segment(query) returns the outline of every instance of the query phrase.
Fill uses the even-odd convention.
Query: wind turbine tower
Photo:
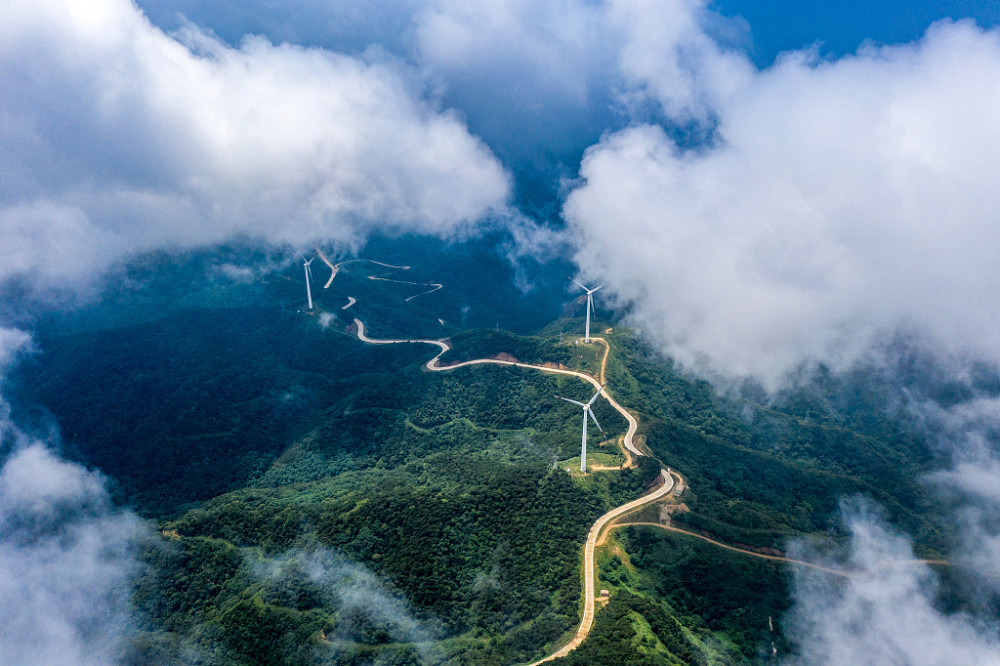
[[[603,430],[592,411],[591,407],[603,390],[603,385],[588,402],[584,403],[560,396],[554,396],[556,397],[575,404],[581,406],[583,410],[582,441],[581,448],[581,463],[580,472],[586,472],[587,434],[587,421],[588,413],[598,428],[603,434]]]
[[[602,288],[604,284],[592,289],[587,288],[586,286],[572,278],[570,278],[573,282],[585,290],[587,298],[586,311],[585,343],[590,343],[590,320],[591,312],[593,309],[592,298],[592,294]]]
[[[303,256],[304,265],[305,277],[307,292],[308,307],[311,311],[313,309],[313,305],[311,295],[310,279],[311,275],[311,270],[310,266],[312,259],[307,261]]]

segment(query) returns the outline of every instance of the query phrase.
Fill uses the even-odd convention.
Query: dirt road
[[[599,377],[599,381],[603,384],[607,382],[605,376],[607,363],[610,351],[610,346],[606,339],[600,337],[592,336],[590,340],[601,342],[605,347],[605,351],[602,360]]]
[[[667,495],[681,479],[664,469],[660,471],[662,483],[655,491],[612,510],[600,517],[591,528],[584,546],[584,606],[582,620],[574,637],[559,650],[530,665],[535,666],[566,655],[584,642],[594,624],[596,574],[595,549],[604,542],[610,530],[628,526],[650,526],[682,534],[705,541],[717,547],[758,558],[783,562],[796,566],[805,566],[834,575],[853,578],[871,575],[886,568],[895,566],[928,565],[950,566],[949,561],[920,559],[885,562],[867,571],[846,571],[779,555],[768,555],[726,544],[697,533],[671,526],[649,522],[626,522],[610,524],[616,519],[646,504],[657,501]],[[496,359],[477,359],[446,366],[439,365],[440,357],[451,348],[446,341],[417,339],[379,340],[369,338],[365,335],[363,322],[355,318],[358,339],[371,344],[423,343],[439,347],[440,351],[424,365],[429,371],[450,371],[461,367],[482,364],[506,365],[533,369],[544,372],[574,376],[584,380],[601,390],[602,396],[628,420],[629,428],[622,442],[626,450],[637,456],[646,455],[634,445],[634,437],[638,427],[638,421],[602,388],[610,346],[605,339],[593,338],[605,344],[606,350],[601,366],[599,379],[582,372]]]
[[[598,389],[602,389],[601,393],[611,406],[625,417],[629,425],[623,443],[626,449],[636,456],[646,455],[634,445],[634,437],[638,427],[638,423],[634,416],[623,407],[605,390],[597,379],[590,375],[578,371],[548,367],[513,361],[508,361],[496,359],[475,359],[451,365],[443,366],[439,364],[439,358],[451,348],[447,342],[440,340],[410,339],[391,339],[379,340],[368,338],[364,332],[364,324],[358,319],[354,319],[360,341],[374,344],[422,343],[440,347],[441,351],[427,362],[424,366],[431,371],[448,371],[467,366],[483,364],[490,364],[512,366],[532,369],[553,374],[559,374],[577,377],[586,381]]]
[[[557,651],[538,661],[532,663],[531,666],[535,666],[566,655],[583,643],[592,628],[595,615],[595,597],[596,575],[595,553],[598,539],[605,528],[610,522],[622,515],[665,496],[673,489],[674,479],[666,470],[661,470],[662,483],[655,491],[614,509],[603,515],[595,522],[588,534],[584,550],[584,611],[580,626],[571,641]]]
[[[315,250],[320,259],[331,269],[331,275],[323,288],[326,289],[330,286],[336,276],[338,271],[337,267],[327,257],[320,247],[316,246]]]
[[[770,555],[729,545],[710,538],[701,534],[672,526],[659,523],[647,522],[622,522],[610,526],[609,530],[631,526],[645,526],[654,527],[699,539],[720,548],[758,558],[782,562],[797,566],[804,566],[842,577],[851,578],[859,578],[866,577],[890,567],[900,566],[929,565],[951,566],[950,561],[935,559],[920,559],[887,561],[867,570],[860,570],[852,571],[828,567],[814,563],[778,555]]]
[[[595,613],[595,595],[596,575],[595,552],[597,541],[605,527],[613,520],[645,504],[656,501],[669,493],[674,486],[674,477],[664,469],[661,474],[662,484],[654,491],[640,498],[611,510],[596,521],[589,532],[584,549],[584,591],[583,616],[577,632],[569,642],[557,651],[532,665],[540,664],[565,655],[577,647],[585,640],[593,625]],[[634,444],[634,437],[638,427],[637,419],[603,389],[603,382],[590,375],[576,371],[495,359],[477,359],[446,366],[439,365],[440,358],[451,346],[443,340],[411,339],[373,339],[366,336],[363,322],[358,319],[353,319],[359,340],[371,344],[398,344],[421,343],[439,347],[440,351],[424,365],[430,371],[450,371],[461,367],[483,364],[505,365],[532,369],[548,373],[567,375],[580,378],[601,390],[601,394],[628,422],[628,429],[622,441],[628,455],[645,456]],[[606,351],[601,373],[602,381],[607,357]],[[608,350],[607,342],[602,339]]]
[[[341,266],[345,264],[362,262],[370,263],[392,269],[390,272],[375,276],[367,276],[369,280],[389,282],[419,286],[428,286],[432,289],[415,294],[404,299],[407,302],[415,298],[429,294],[443,288],[443,285],[439,283],[423,283],[393,279],[385,277],[399,271],[405,271],[410,269],[410,266],[399,266],[368,259],[354,259],[342,261],[334,265],[330,261],[320,248],[316,246],[315,250],[322,261],[328,265],[332,273],[324,288],[328,288],[336,276]]]

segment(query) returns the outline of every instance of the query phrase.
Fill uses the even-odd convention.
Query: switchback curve
[[[674,488],[674,477],[664,468],[661,472],[661,483],[657,489],[637,499],[615,508],[598,518],[591,528],[584,546],[584,593],[583,616],[577,631],[568,643],[553,653],[529,666],[535,666],[566,655],[580,645],[586,638],[593,626],[595,614],[596,559],[595,554],[597,540],[611,521],[646,504],[657,501],[668,494]],[[592,376],[578,371],[496,359],[476,359],[449,365],[440,365],[440,357],[451,348],[444,340],[416,339],[373,339],[366,336],[363,322],[355,317],[354,323],[359,341],[371,344],[426,344],[439,347],[440,351],[424,365],[431,372],[449,371],[465,366],[489,364],[528,368],[552,374],[559,374],[577,377],[592,384],[610,404],[614,408],[625,417],[629,425],[622,442],[625,448],[635,456],[646,456],[633,442],[638,428],[638,420],[608,394],[600,382]]]

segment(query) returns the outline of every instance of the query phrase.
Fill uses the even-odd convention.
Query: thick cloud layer
[[[376,56],[367,60],[248,38],[236,50],[191,27],[172,37],[155,28],[128,0],[101,0],[85,3],[47,1],[5,3],[0,10],[0,194],[0,279],[38,271],[44,280],[76,279],[124,254],[153,247],[217,241],[239,231],[302,244],[316,238],[353,241],[374,228],[447,235],[505,206],[509,183],[504,170],[454,113],[438,111],[425,97],[412,72]]]
[[[1000,358],[1000,310],[992,306],[1000,279],[999,191],[993,181],[1000,165],[1000,128],[994,120],[1000,99],[1000,36],[967,23],[935,25],[918,44],[862,50],[856,56],[832,62],[814,62],[807,53],[795,53],[738,85],[715,107],[718,140],[713,146],[683,152],[656,126],[638,126],[609,136],[587,152],[580,185],[567,199],[564,210],[578,241],[578,261],[591,279],[609,282],[608,292],[635,305],[635,322],[688,365],[735,375],[753,373],[774,380],[804,361],[819,360],[836,366],[853,361],[877,339],[902,329],[920,334],[943,351],[995,362]]]
[[[15,452],[0,469],[0,616],[4,617],[0,632],[0,659],[2,663],[46,666],[59,663],[99,666],[117,663],[122,640],[129,629],[128,597],[130,580],[138,565],[132,555],[132,545],[142,529],[134,514],[111,509],[102,477],[75,464],[62,461],[41,443],[33,443]]]
[[[9,408],[0,394],[0,453],[7,453],[0,466],[0,618],[0,663],[29,666],[71,663],[86,666],[104,666],[117,663],[122,642],[129,629],[131,617],[128,608],[129,585],[138,565],[133,555],[133,544],[146,531],[134,513],[113,508],[102,476],[59,458],[48,446],[25,435],[9,419]],[[30,336],[16,329],[0,328],[0,389],[4,375],[17,356],[30,348]]]
[[[978,588],[1000,593],[1000,476],[1000,399],[994,396],[978,398],[946,409],[931,403],[923,402],[913,407],[914,415],[940,447],[950,452],[951,462],[949,469],[934,474],[930,479],[939,488],[947,506],[953,508],[960,541],[954,560],[981,575]]]
[[[414,64],[438,85],[447,104],[460,109],[474,132],[485,139],[494,151],[522,171],[518,175],[535,184],[538,177],[553,179],[548,185],[556,190],[559,175],[572,175],[583,150],[609,128],[621,129],[631,114],[662,116],[661,104],[675,114],[702,117],[748,65],[726,49],[729,43],[747,44],[748,30],[743,22],[728,20],[707,9],[704,0],[647,1],[643,0],[560,0],[542,3],[514,0],[474,3],[451,0],[393,0],[373,6],[353,0],[325,4],[307,0],[278,4],[261,0],[199,4],[186,0],[140,0],[141,4],[159,25],[176,26],[178,11],[197,23],[214,29],[236,44],[244,33],[265,34],[274,40],[321,46],[338,51],[360,52],[372,44]],[[658,98],[651,109],[640,91],[652,91]]]
[[[669,2],[563,0],[545,3],[516,0],[474,4],[457,0],[433,0],[414,16],[412,46],[414,60],[445,82],[447,98],[468,114],[473,127],[505,153],[540,155],[550,150],[574,165],[580,151],[609,127],[621,127],[631,115],[703,119],[751,69],[748,64],[707,32],[741,35],[735,24],[707,10],[704,0],[681,0]],[[648,98],[655,99],[655,109],[649,110]],[[519,146],[526,139],[531,146]]]
[[[580,182],[563,209],[579,243],[578,261],[591,278],[611,283],[604,293],[635,304],[635,321],[679,359],[699,369],[779,378],[804,360],[848,364],[880,337],[904,327],[959,355],[1000,359],[995,308],[985,306],[997,281],[996,195],[990,181],[1000,156],[992,113],[999,99],[997,35],[967,24],[935,26],[919,44],[863,50],[854,57],[817,63],[809,53],[793,53],[763,72],[724,44],[740,41],[740,26],[713,13],[700,0],[530,3],[514,0],[481,6],[442,0],[394,2],[367,16],[352,2],[326,6],[304,2],[283,13],[266,6],[219,15],[183,2],[149,2],[161,15],[178,8],[230,30],[262,29],[279,38],[323,41],[360,54],[368,44],[381,44],[441,85],[442,94],[498,147],[526,140],[531,154],[583,145],[609,127],[652,115],[715,133],[715,146],[684,152],[656,125],[639,125],[609,135],[587,153]],[[445,234],[504,205],[508,189],[504,170],[453,114],[436,112],[402,64],[250,39],[232,49],[187,26],[175,39],[161,32],[124,0],[103,0],[85,12],[48,0],[40,6],[10,5],[0,17],[0,81],[6,90],[0,134],[2,278],[35,271],[65,284],[125,252],[164,244],[212,241],[242,230],[282,240],[353,239],[373,229],[397,228]]]
[[[796,639],[798,656],[785,662],[795,666],[846,666],[850,664],[905,664],[911,666],[931,666],[943,663],[977,665],[995,664],[1000,653],[1000,640],[994,631],[962,614],[946,615],[935,606],[936,576],[926,564],[914,563],[914,554],[907,539],[888,528],[869,506],[855,503],[846,506],[843,518],[852,540],[848,549],[832,566],[865,573],[845,580],[804,568],[795,570],[795,604],[785,621]],[[793,550],[796,556],[817,559],[817,554],[802,546]]]

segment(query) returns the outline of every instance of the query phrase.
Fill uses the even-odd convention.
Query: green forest
[[[143,567],[131,595],[139,629],[122,658],[129,664],[517,664],[544,657],[575,631],[581,612],[581,545],[596,517],[650,489],[663,464],[681,472],[689,484],[673,524],[742,547],[781,550],[792,536],[838,533],[834,515],[841,497],[859,494],[874,498],[927,556],[942,552],[951,537],[919,478],[937,464],[927,442],[892,415],[873,377],[827,378],[767,402],[752,385],[720,395],[708,382],[691,377],[612,320],[593,323],[610,345],[606,389],[640,419],[639,440],[651,456],[632,469],[579,475],[566,472],[579,452],[579,408],[554,396],[588,400],[594,389],[580,379],[491,364],[430,373],[422,366],[437,350],[427,345],[365,345],[349,333],[353,317],[361,318],[372,337],[425,336],[452,342],[442,364],[495,356],[594,370],[604,347],[575,345],[583,324],[579,302],[546,273],[532,292],[517,291],[508,261],[478,246],[454,252],[406,239],[369,248],[385,263],[414,266],[389,278],[446,285],[438,291],[406,301],[422,287],[367,279],[390,270],[363,261],[344,265],[328,291],[316,285],[316,312],[303,311],[301,267],[249,245],[210,254],[156,255],[129,267],[129,281],[69,315],[50,316],[39,328],[38,349],[11,377],[18,419],[42,431],[57,423],[67,455],[105,473],[117,502],[135,509],[152,527],[140,550]],[[779,622],[789,603],[789,574],[784,565],[755,560],[685,536],[635,526],[618,531],[599,558],[601,583],[612,591],[585,645],[554,664],[766,664],[772,649],[789,650]],[[589,430],[588,450],[621,459],[614,443],[628,423],[603,399],[593,409],[604,431]],[[235,280],[219,266],[253,266],[249,276]]]

